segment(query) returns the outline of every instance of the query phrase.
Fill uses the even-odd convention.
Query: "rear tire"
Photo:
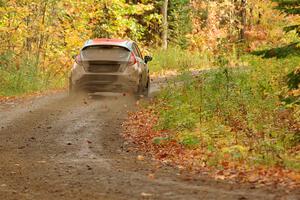
[[[69,96],[75,96],[78,91],[76,88],[76,87],[72,82],[70,77],[69,79]]]
[[[145,88],[143,93],[145,94],[142,94],[146,97],[149,97],[150,89],[150,80],[149,77],[147,83],[146,88]]]
[[[139,84],[138,86],[137,93],[136,93],[138,97],[144,96],[142,97],[148,97],[150,88],[150,80],[148,79],[146,86],[143,86]]]
[[[136,97],[139,98],[143,95],[144,89],[144,88],[141,83],[142,83],[141,78],[141,76],[138,84],[137,89],[135,93]]]

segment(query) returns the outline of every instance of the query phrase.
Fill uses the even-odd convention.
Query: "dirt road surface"
[[[80,96],[72,98],[68,97],[67,93],[62,92],[28,100],[14,104],[0,103],[0,200],[52,200],[67,199],[73,200],[128,199],[184,199],[188,200],[197,199],[235,199],[239,200],[246,199],[299,199],[299,193],[287,193],[282,189],[271,188],[257,189],[252,186],[231,184],[212,180],[206,177],[199,177],[192,179],[193,175],[181,174],[175,169],[168,167],[157,168],[156,164],[148,158],[144,159],[137,159],[137,154],[128,151],[127,146],[121,136],[121,124],[127,116],[127,111],[134,110],[135,98],[128,96],[108,94],[89,97]]]

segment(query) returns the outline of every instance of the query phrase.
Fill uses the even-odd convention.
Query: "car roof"
[[[111,46],[109,45],[115,46],[119,46],[125,48],[129,50],[132,50],[132,46],[134,42],[130,40],[121,39],[117,39],[101,38],[97,38],[95,39],[91,39],[87,41],[86,42],[83,47],[82,49],[84,49],[90,46],[105,45]]]

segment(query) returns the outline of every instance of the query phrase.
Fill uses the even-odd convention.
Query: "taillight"
[[[82,60],[80,55],[77,55],[75,59],[75,62],[80,65],[82,65]]]
[[[131,52],[129,61],[128,65],[133,65],[137,63],[137,60],[133,52]]]

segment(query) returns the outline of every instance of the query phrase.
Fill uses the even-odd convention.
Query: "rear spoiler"
[[[96,46],[114,46],[123,48],[129,51],[131,51],[131,50],[126,44],[118,43],[108,42],[96,44],[89,41],[88,42],[87,41],[81,50],[83,50],[89,47]]]

